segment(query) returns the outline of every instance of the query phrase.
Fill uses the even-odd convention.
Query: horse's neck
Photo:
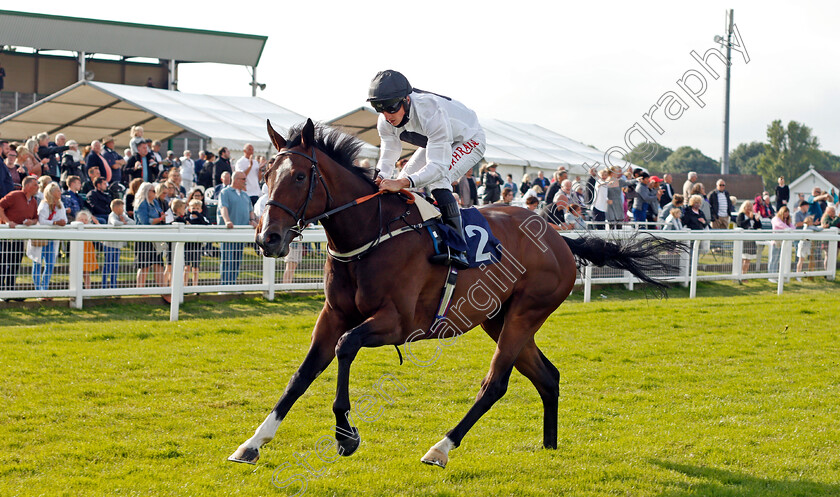
[[[393,220],[397,219],[408,211],[408,207],[405,202],[393,195],[385,194],[344,210],[321,222],[327,235],[331,247],[338,252],[350,251],[377,239],[381,233],[389,231],[403,225],[395,223],[389,228],[388,223]]]

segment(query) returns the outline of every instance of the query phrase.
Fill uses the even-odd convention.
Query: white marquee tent
[[[268,151],[270,146],[266,130],[266,119],[270,119],[274,128],[284,135],[291,126],[304,122],[306,117],[258,97],[232,97],[194,94],[144,87],[87,81],[81,81],[0,120],[0,134],[7,140],[23,140],[40,132],[48,132],[51,137],[60,132],[82,144],[113,135],[118,147],[128,146],[130,127],[138,124],[144,127],[146,138],[163,141],[186,132],[205,140],[205,149],[214,150],[224,146],[234,151],[241,151],[246,143],[252,143],[258,151]],[[378,149],[368,144],[361,153],[361,157],[378,157]]]

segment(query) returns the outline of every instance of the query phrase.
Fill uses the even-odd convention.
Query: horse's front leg
[[[338,361],[337,384],[337,392],[333,407],[336,418],[336,436],[338,453],[343,456],[350,456],[358,449],[361,439],[358,430],[350,421],[349,377],[351,364],[359,350],[363,347],[375,347],[383,345],[398,343],[399,338],[397,313],[392,311],[378,313],[361,324],[342,335],[337,344],[335,351]]]
[[[289,382],[284,392],[274,408],[264,421],[256,430],[253,436],[243,443],[227,460],[234,462],[243,462],[253,464],[259,459],[259,451],[260,447],[272,440],[281,422],[296,401],[302,396],[312,383],[326,368],[335,356],[335,349],[338,339],[347,326],[336,312],[325,306],[320,315],[314,329],[312,340],[308,353],[300,366]]]

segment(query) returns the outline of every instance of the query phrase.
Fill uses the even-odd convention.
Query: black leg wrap
[[[451,191],[446,189],[436,189],[431,192],[437,202],[440,209],[444,223],[453,228],[465,243],[466,241],[459,207]],[[470,266],[466,256],[463,252],[453,250],[450,246],[448,254],[439,254],[434,256],[430,259],[434,264],[451,265],[459,269],[466,269]]]

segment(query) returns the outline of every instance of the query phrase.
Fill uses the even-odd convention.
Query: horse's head
[[[272,128],[271,124],[267,120],[267,129],[272,143],[278,151],[267,169],[265,180],[268,187],[268,201],[256,230],[256,242],[265,257],[283,257],[288,254],[291,241],[298,236],[304,225],[304,220],[311,218],[325,210],[328,203],[328,194],[317,163],[315,143],[315,125],[308,119],[301,131],[299,144],[287,149],[287,141]]]

